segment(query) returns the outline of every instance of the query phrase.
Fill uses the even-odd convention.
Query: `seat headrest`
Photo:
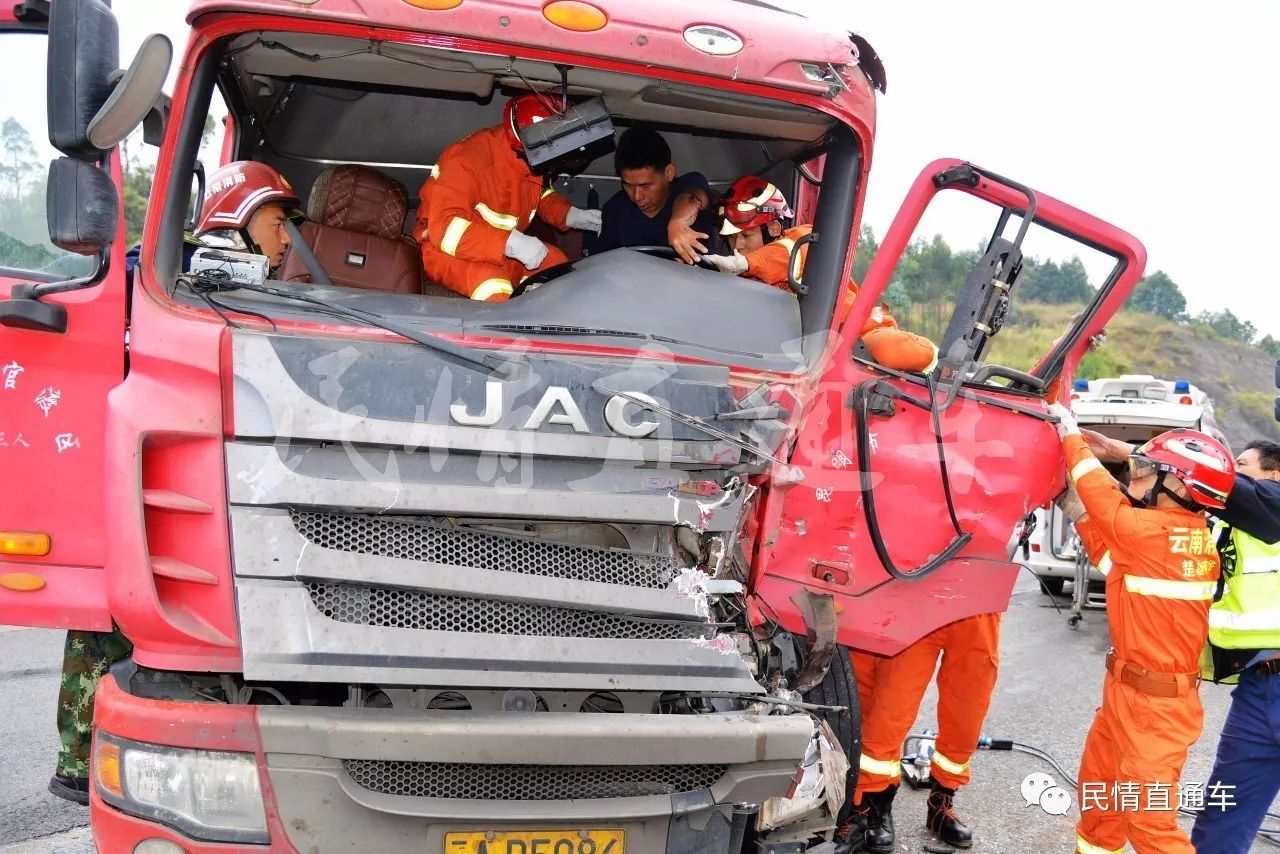
[[[328,168],[318,177],[311,190],[307,211],[308,219],[318,224],[372,235],[388,239],[400,239],[408,204],[406,191],[401,184],[373,168],[355,164],[346,164]]]

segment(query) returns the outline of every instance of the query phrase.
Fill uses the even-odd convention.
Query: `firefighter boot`
[[[953,802],[955,790],[941,785],[936,781],[931,781],[931,791],[927,803],[927,828],[938,836],[945,843],[956,848],[969,849],[972,845],[972,832],[955,814]]]
[[[848,826],[848,833],[835,850],[835,854],[858,854],[863,851],[872,854],[890,854],[894,849],[895,836],[891,808],[898,786],[894,785],[880,792],[868,792],[863,794],[861,803],[854,807]]]

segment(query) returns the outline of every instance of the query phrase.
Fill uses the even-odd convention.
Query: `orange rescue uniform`
[[[926,372],[932,369],[937,357],[937,349],[928,339],[901,329],[885,306],[879,304],[872,311],[861,331],[861,337],[875,362],[891,369],[912,372]],[[787,229],[776,239],[745,255],[748,266],[744,276],[788,291],[788,266],[795,243],[813,230],[808,224]],[[837,322],[842,324],[859,292],[857,286],[851,279]],[[796,260],[798,281],[807,257],[808,244],[802,246]]]
[[[446,148],[421,190],[415,236],[420,244],[425,274],[429,280],[476,300],[507,300],[518,282],[535,272],[568,260],[562,251],[550,244],[545,259],[535,270],[528,270],[518,261],[506,258],[504,252],[511,230],[526,231],[536,216],[563,232],[571,203],[553,190],[544,188],[543,178],[533,173],[525,160],[512,149],[501,125],[478,130]]]
[[[1079,435],[1065,438],[1064,447],[1072,479],[1088,514],[1075,526],[1092,563],[1106,575],[1107,616],[1114,650],[1108,654],[1102,701],[1087,738],[1079,772],[1079,818],[1076,852],[1103,854],[1123,851],[1127,840],[1138,854],[1193,854],[1194,848],[1176,822],[1178,783],[1188,750],[1202,732],[1203,714],[1198,694],[1198,661],[1208,633],[1208,615],[1220,569],[1214,542],[1203,515],[1180,508],[1158,509],[1134,508]]]
[[[895,656],[883,657],[859,651],[851,652],[863,715],[862,728],[863,745],[854,804],[860,803],[864,793],[881,791],[899,782],[902,745],[917,717],[919,706],[941,655],[943,660],[938,671],[938,731],[931,769],[935,781],[954,790],[970,781],[970,759],[976,748],[997,676],[1000,613],[988,613],[961,619],[933,631]]]

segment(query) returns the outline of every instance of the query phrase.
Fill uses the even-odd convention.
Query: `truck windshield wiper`
[[[384,329],[435,351],[467,366],[506,379],[513,378],[526,363],[521,359],[480,352],[386,318],[382,315],[316,297],[269,286],[244,284],[203,274],[199,275],[183,275],[178,278],[198,295],[212,291],[225,293],[236,290],[246,290],[310,304],[326,313]]]
[[[509,323],[505,324],[482,324],[478,328],[503,332],[548,335],[619,337],[651,341],[662,343],[700,348],[726,354],[759,358],[763,358],[763,354],[686,341],[665,336],[627,330],[555,324],[538,324]]]
[[[785,466],[787,462],[775,456],[766,449],[694,416],[679,411],[658,403],[646,395],[614,389],[598,378],[592,385],[595,390],[605,395],[623,397],[641,408],[651,410],[667,417],[672,420],[698,430],[712,437],[728,443],[766,460]]]

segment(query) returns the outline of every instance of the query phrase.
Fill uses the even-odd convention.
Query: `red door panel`
[[[91,288],[44,297],[67,307],[67,332],[59,334],[0,326],[0,530],[49,534],[52,546],[45,556],[21,556],[0,552],[0,624],[108,630],[111,626],[104,576],[104,438],[108,392],[122,381],[125,370],[125,330],[124,217],[122,209],[111,265],[105,279]],[[30,56],[39,39],[43,56],[44,33],[14,23],[11,10],[0,16],[0,56]],[[40,86],[10,86],[7,97],[35,99],[38,103],[24,104],[18,114],[31,122],[44,114],[43,67],[38,70]],[[34,273],[27,279],[20,267],[7,267],[0,275],[0,299],[7,299],[15,285],[52,279],[49,273]],[[21,235],[5,234],[6,239],[31,245],[30,228],[40,224],[28,215]],[[38,128],[24,127],[29,136],[42,147],[47,133],[42,123]],[[44,180],[30,179],[26,193],[39,194]],[[120,185],[119,161],[112,157],[113,176]],[[22,264],[17,255],[7,255],[0,263]]]
[[[803,588],[835,597],[840,644],[891,655],[936,628],[968,615],[1004,611],[1019,567],[1009,561],[1009,543],[1016,524],[1034,508],[1053,498],[1063,487],[1063,460],[1055,428],[1045,419],[1046,405],[1086,350],[1088,338],[1102,328],[1141,276],[1146,254],[1135,238],[1081,211],[1037,193],[1035,221],[1117,258],[1116,272],[1069,331],[1036,366],[1037,386],[1021,392],[967,381],[945,408],[949,385],[931,387],[926,377],[895,374],[852,358],[855,334],[879,299],[930,198],[940,190],[933,178],[964,163],[938,160],[921,174],[873,261],[802,428],[791,457],[792,471],[767,496],[757,534],[752,586],[774,618],[790,631],[804,631],[800,611],[791,598]],[[1027,204],[1026,195],[986,172],[977,182],[959,189],[1019,214]],[[945,460],[953,523],[938,448]]]

